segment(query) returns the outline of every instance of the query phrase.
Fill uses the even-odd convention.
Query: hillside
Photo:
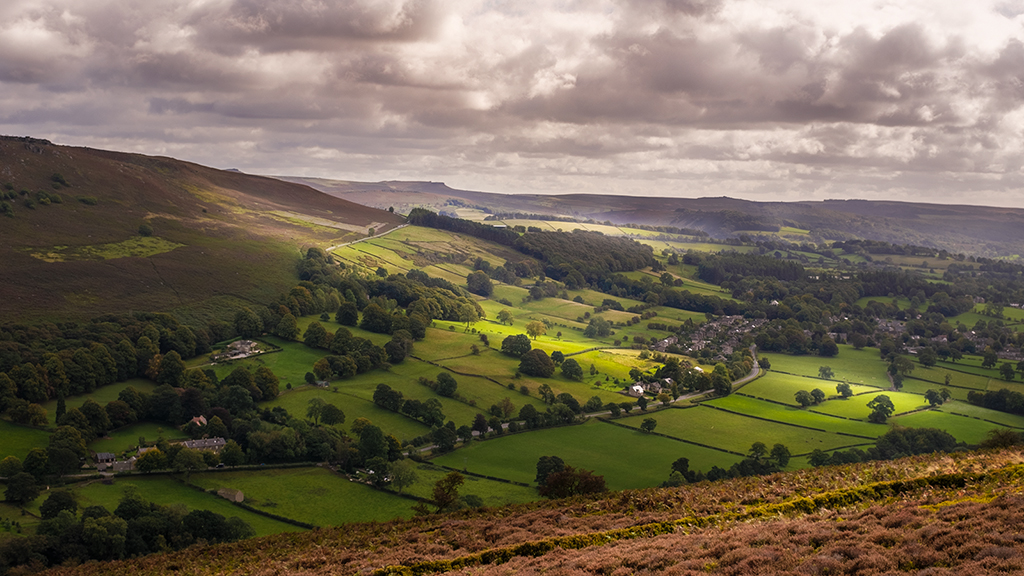
[[[356,524],[318,530],[308,534],[285,534],[133,560],[52,569],[48,574],[71,575],[336,574],[531,573],[588,574],[661,573],[670,574],[839,573],[876,574],[922,570],[929,574],[972,574],[1022,570],[1024,545],[1017,532],[1022,519],[1021,478],[1023,455],[1018,451],[923,456],[888,462],[825,468],[682,487],[609,493],[589,499],[562,500],[388,522]]]
[[[541,214],[623,224],[627,223],[700,229],[717,238],[735,236],[741,232],[755,233],[787,227],[805,230],[796,240],[822,241],[858,238],[924,246],[960,253],[993,257],[1010,257],[1024,254],[1024,240],[1018,232],[1024,223],[1024,210],[996,207],[857,200],[836,200],[797,202],[758,202],[728,198],[665,198],[583,194],[556,195],[498,194],[453,189],[439,182],[388,182],[370,183],[284,177],[284,180],[306,184],[328,194],[378,208],[394,207],[397,212],[406,213],[416,206],[457,213],[468,218],[498,213]]]
[[[7,217],[0,217],[0,259],[3,263],[4,281],[0,287],[0,318],[6,320],[71,319],[124,310],[177,311],[209,317],[220,304],[268,300],[294,282],[293,271],[302,245],[333,245],[364,237],[371,227],[377,232],[397,226],[401,219],[392,214],[326,195],[307,187],[273,179],[214,169],[174,159],[54,145],[44,140],[0,137],[0,188]]]

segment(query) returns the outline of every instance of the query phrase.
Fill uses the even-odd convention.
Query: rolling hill
[[[294,282],[293,271],[302,247],[340,244],[400,225],[400,216],[327,195],[302,185],[231,171],[218,170],[169,158],[61,146],[33,138],[4,137],[0,139],[0,194],[4,196],[0,219],[0,258],[4,279],[0,287],[0,317],[6,321],[72,319],[125,310],[176,311],[184,315],[214,316],[224,304],[269,300]]]
[[[999,207],[857,200],[838,200],[791,202],[758,202],[729,198],[667,198],[582,194],[555,195],[497,194],[453,189],[440,182],[387,182],[371,183],[288,177],[280,177],[285,180],[305,184],[332,195],[370,206],[388,208],[404,213],[417,206],[453,212],[468,209],[478,210],[481,218],[488,213],[524,213],[609,221],[614,224],[635,224],[700,229],[717,238],[733,237],[742,232],[757,233],[787,227],[804,230],[789,239],[797,241],[811,240],[816,242],[857,238],[923,246],[951,252],[990,257],[1011,257],[1024,255],[1024,237],[1019,232],[1024,223],[1024,210]]]

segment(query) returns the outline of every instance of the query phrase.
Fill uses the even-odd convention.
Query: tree
[[[1015,374],[1015,370],[1012,364],[1008,362],[1004,362],[1000,367],[1000,374],[1003,379],[1010,381],[1014,380]]]
[[[158,449],[154,449],[146,452],[139,456],[135,463],[135,468],[141,472],[149,472],[164,469],[168,467],[166,455]]]
[[[826,396],[822,390],[815,388],[810,393],[815,404],[820,404],[825,400]]]
[[[415,465],[411,460],[404,459],[395,462],[391,469],[392,485],[396,487],[400,495],[405,488],[416,483],[418,476],[415,470]]]
[[[276,335],[284,339],[291,340],[296,340],[300,333],[300,329],[297,323],[297,320],[293,314],[289,313],[284,315],[278,323],[274,331]]]
[[[490,278],[483,271],[474,271],[467,276],[467,290],[474,294],[487,297],[491,295],[493,291],[493,286]]]
[[[468,331],[470,327],[481,319],[481,314],[477,307],[471,304],[463,304],[459,309],[459,321],[465,324],[466,331]]]
[[[834,375],[832,369],[828,366],[819,366],[819,377],[822,379],[832,379]]]
[[[575,359],[569,358],[562,363],[561,370],[562,375],[571,380],[582,380],[583,376],[583,369]]]
[[[823,357],[831,357],[836,356],[839,352],[838,346],[833,339],[829,337],[824,337],[821,341],[818,354]]]
[[[867,403],[867,407],[873,411],[868,415],[868,420],[874,423],[883,423],[895,412],[895,407],[888,395],[880,394]]]
[[[814,402],[813,398],[809,392],[805,390],[800,390],[795,393],[795,399],[798,404],[803,407],[811,406]]]
[[[851,386],[845,382],[837,384],[836,388],[837,392],[841,397],[845,399],[851,397],[853,393]]]
[[[182,448],[174,458],[173,467],[176,472],[186,472],[186,484],[188,484],[190,479],[190,474],[194,471],[206,469],[208,467],[202,453],[200,451],[188,448]]]
[[[23,505],[35,499],[40,493],[40,488],[36,483],[35,477],[25,472],[21,472],[8,479],[5,494],[6,501],[19,505]]]
[[[510,326],[514,324],[514,315],[510,311],[506,309],[501,309],[497,314],[496,318],[502,325],[506,324],[510,325]]]
[[[435,513],[439,513],[454,509],[458,502],[458,489],[465,481],[463,476],[456,471],[452,471],[436,483],[432,491],[432,500],[435,507]],[[417,515],[424,515],[429,513],[422,502],[412,507]]]
[[[761,461],[768,457],[769,451],[766,445],[762,442],[753,442],[747,456],[755,461]]]
[[[646,411],[649,402],[645,396],[640,396],[636,402],[637,406],[642,410],[640,411]]]
[[[768,458],[772,461],[781,469],[785,468],[789,463],[791,456],[789,449],[784,445],[780,443],[776,443],[772,448]]]
[[[373,301],[363,309],[363,317],[359,327],[371,332],[387,334],[391,332],[392,322],[392,316],[378,304]]]
[[[546,482],[548,476],[554,473],[559,472],[565,469],[565,464],[563,460],[556,456],[543,456],[539,458],[536,468],[537,472],[535,478],[535,482],[539,485],[543,486]]]
[[[760,369],[765,370],[770,370],[771,364],[769,358],[763,356],[757,360]]]
[[[440,372],[437,377],[435,390],[439,395],[447,397],[454,397],[457,391],[458,384],[455,378],[447,372]]]
[[[929,367],[936,365],[938,358],[936,351],[930,347],[924,347],[918,351],[918,361],[922,366]]]
[[[526,324],[526,329],[528,336],[535,340],[541,335],[544,335],[546,332],[546,326],[542,322],[538,321],[532,321]]]
[[[314,348],[326,348],[328,344],[328,334],[326,330],[319,322],[314,320],[307,328],[303,335],[303,342],[308,346]]]
[[[726,396],[732,392],[732,385],[729,372],[727,366],[722,363],[717,363],[713,371],[711,377],[711,383],[712,387],[719,396]]]
[[[260,317],[251,308],[245,307],[236,313],[234,320],[236,332],[243,338],[250,338],[258,336],[263,332],[263,323]]]
[[[341,303],[336,313],[336,321],[343,326],[356,326],[358,323],[358,309],[355,303],[348,301],[346,301]]]
[[[0,463],[0,477],[6,478],[10,478],[24,471],[22,461],[15,456],[11,455],[4,458]]]
[[[327,404],[323,399],[316,397],[310,399],[307,403],[306,416],[313,421],[314,425],[318,425],[319,420],[322,414],[323,409]]]
[[[156,380],[160,384],[169,384],[175,387],[180,387],[181,385],[185,370],[185,365],[179,353],[175,350],[171,350],[161,358]]]
[[[544,350],[534,349],[522,354],[519,369],[523,374],[538,377],[550,377],[554,372],[555,367],[553,362]]]
[[[239,444],[233,440],[228,440],[225,445],[220,454],[221,460],[225,465],[232,467],[240,465],[245,462],[245,455]]]
[[[343,411],[333,404],[326,404],[321,408],[320,418],[321,422],[329,426],[332,426],[344,423],[346,417]]]
[[[983,352],[983,356],[982,367],[987,368],[992,368],[996,365],[998,361],[998,357],[996,351],[990,346],[986,346]]]
[[[937,406],[943,404],[943,399],[940,393],[934,389],[930,389],[925,392],[924,397],[928,402],[930,406]]]
[[[532,346],[529,337],[524,334],[519,334],[515,335],[511,335],[502,340],[501,351],[506,354],[513,357],[520,357],[531,350]]]
[[[654,431],[657,425],[657,421],[653,418],[645,418],[641,424],[640,429],[646,433],[650,433]]]
[[[59,490],[51,493],[40,507],[40,516],[45,520],[57,517],[60,512],[64,510],[68,510],[73,514],[78,510],[78,504],[74,496],[71,492],[64,490]]]
[[[563,470],[547,476],[545,484],[539,488],[540,495],[553,499],[562,498],[576,495],[600,493],[607,490],[603,476],[595,475],[593,471],[580,469],[578,470],[571,466],[566,466]]]

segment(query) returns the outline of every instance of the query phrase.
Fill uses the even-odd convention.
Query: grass
[[[816,388],[822,390],[828,397],[837,396],[836,387],[841,381],[825,380],[815,377],[797,376],[770,371],[764,376],[744,386],[739,393],[750,396],[782,403],[798,407],[795,397],[796,392],[803,390],[809,392]],[[851,388],[855,394],[877,390],[877,388],[854,384],[850,384]]]
[[[134,378],[123,382],[119,382],[100,387],[90,393],[66,398],[66,408],[69,410],[73,408],[80,408],[87,400],[91,399],[103,406],[112,401],[117,400],[120,392],[129,387],[133,387],[141,393],[151,393],[157,386],[152,381],[141,378]],[[51,399],[41,405],[47,410],[47,417],[51,425],[56,425],[56,399]]]
[[[280,406],[296,417],[304,417],[310,400],[317,397],[340,408],[346,415],[345,423],[341,427],[346,430],[358,418],[366,418],[379,427],[387,434],[393,434],[400,440],[408,440],[429,432],[430,428],[419,422],[379,407],[372,402],[339,389],[339,393],[314,387],[304,386],[282,394],[274,400],[260,405],[269,408]]]
[[[833,379],[847,381],[851,384],[858,384],[883,388],[889,388],[890,384],[886,375],[886,365],[879,357],[877,349],[866,348],[859,351],[848,345],[839,345],[839,355],[829,358],[814,356],[795,356],[768,352],[760,357],[769,357],[771,364],[771,370],[805,376],[818,377],[820,366],[829,366],[833,372]]]
[[[794,424],[831,432],[850,434],[858,436],[876,438],[887,431],[887,426],[860,421],[847,420],[802,409],[784,406],[761,400],[734,394],[723,398],[713,400],[703,403],[730,411],[783,423]],[[855,398],[848,400],[836,400],[831,402],[855,402]]]
[[[237,516],[251,525],[255,531],[257,536],[261,536],[289,531],[299,531],[303,529],[280,521],[265,517],[233,505],[224,499],[188,486],[168,476],[156,476],[115,478],[111,484],[95,482],[73,488],[73,492],[77,495],[80,507],[99,505],[106,507],[108,511],[113,511],[122,497],[126,486],[135,485],[144,499],[162,505],[184,505],[190,510],[200,509],[209,510],[228,517]],[[36,507],[45,500],[45,494],[33,502]]]
[[[461,469],[465,466],[471,472],[522,482],[532,483],[536,473],[536,463],[541,456],[557,455],[569,465],[592,470],[605,477],[609,489],[618,490],[656,486],[667,479],[671,463],[681,457],[690,458],[691,468],[707,470],[714,465],[727,468],[741,459],[737,456],[592,420],[581,425],[527,432],[474,443],[468,447],[438,458],[436,462]]]
[[[993,410],[967,403],[968,402],[951,401],[942,405],[937,409],[941,411],[980,419],[1010,427],[1024,429],[1024,416]]]
[[[499,507],[507,504],[531,502],[541,498],[535,488],[521,486],[465,474],[465,484],[459,490],[460,496],[474,495],[480,497],[483,501],[485,507]],[[419,463],[416,468],[417,482],[411,486],[406,488],[403,493],[427,499],[432,498],[432,491],[434,484],[448,474],[449,470],[426,463]],[[455,466],[461,470],[465,469],[461,466]]]
[[[5,420],[0,419],[0,455],[0,459],[10,456],[15,456],[23,460],[30,450],[37,447],[45,448],[49,441],[49,433],[44,430],[17,425]]]
[[[45,251],[35,251],[29,252],[32,256],[46,262],[64,262],[80,260],[105,260],[129,257],[147,257],[171,251],[185,245],[162,238],[134,236],[120,242],[93,245],[73,246],[54,246]]]
[[[655,432],[725,450],[746,454],[753,443],[759,441],[769,446],[779,442],[788,447],[793,454],[806,454],[817,448],[828,450],[867,442],[862,440],[825,432],[819,432],[780,423],[764,421],[703,406],[694,408],[661,410],[653,413],[641,413],[617,420],[616,422],[639,429],[641,422],[647,418],[653,418],[658,422]],[[736,430],[746,430],[746,434],[736,434]]]
[[[212,472],[192,475],[192,482],[208,490],[226,488],[242,490],[247,504],[263,511],[320,526],[327,526],[362,521],[384,521],[412,516],[411,506],[413,502],[347,479],[325,468],[311,467],[262,470],[258,472],[246,471]]]
[[[896,408],[894,414],[901,414],[928,406],[923,397],[916,394],[901,392],[886,391],[882,392],[857,395],[845,400],[830,400],[811,408],[813,411],[836,416],[855,419],[866,419],[871,411],[867,406],[870,401],[880,395],[887,395]]]
[[[990,430],[1002,427],[995,424],[964,416],[932,410],[927,410],[890,419],[892,423],[910,427],[924,427],[935,428],[946,431],[952,435],[959,441],[969,444],[976,444],[984,440]]]
[[[109,433],[107,437],[98,439],[89,444],[89,449],[96,452],[110,452],[116,454],[121,454],[127,452],[133,452],[138,448],[140,438],[144,438],[148,442],[153,442],[162,437],[168,440],[185,439],[189,437],[176,427],[160,423],[146,422],[140,422]]]

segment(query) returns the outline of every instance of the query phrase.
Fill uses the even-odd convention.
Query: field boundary
[[[937,410],[935,411],[950,414],[982,421],[1002,427],[1016,429],[1020,430],[1024,429],[1024,427],[1009,425],[1003,423],[997,422],[976,416],[955,412],[951,410],[947,411]]]
[[[611,421],[602,417],[595,417],[598,421],[634,431],[661,437],[717,451],[739,456],[744,457],[746,454],[741,453],[696,442],[680,438],[657,432],[644,432],[638,428],[631,427],[621,423]]]
[[[844,432],[831,431],[793,423],[776,420],[759,416],[751,415],[704,403],[700,405],[725,412],[768,422],[791,426],[798,428],[820,432],[829,433],[856,438],[875,440],[873,437],[865,436]],[[824,416],[840,418],[851,420],[851,419],[807,410],[810,412]]]

